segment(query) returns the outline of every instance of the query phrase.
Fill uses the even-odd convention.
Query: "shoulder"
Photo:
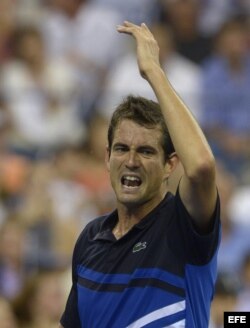
[[[109,215],[104,215],[99,217],[98,217],[89,222],[84,228],[80,234],[77,240],[76,245],[80,243],[82,241],[86,239],[93,239],[100,230],[103,223],[107,217]]]
[[[100,230],[103,222],[107,216],[105,215],[106,216],[101,216],[94,219],[87,224],[81,232],[75,244],[74,250],[73,253],[73,268],[79,261],[79,260],[82,256],[83,251],[87,249],[88,246]]]

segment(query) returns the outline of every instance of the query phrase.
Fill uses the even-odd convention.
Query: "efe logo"
[[[232,327],[245,327],[242,325],[249,326],[250,322],[250,312],[225,312],[224,315],[224,326],[225,328]]]

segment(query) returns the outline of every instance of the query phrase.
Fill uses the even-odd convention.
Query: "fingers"
[[[142,25],[137,25],[133,23],[128,21],[124,21],[124,26],[138,28],[140,29],[141,28],[139,27],[148,29],[146,24],[144,22],[140,24]]]
[[[141,28],[142,28],[147,31],[151,34],[152,34],[148,27],[145,23],[143,23],[141,24]]]
[[[135,27],[138,25],[131,23],[133,22],[125,21],[124,20],[124,25],[128,27]]]
[[[133,34],[132,32],[134,32],[136,27],[137,27],[136,25],[128,21],[124,21],[123,25],[118,25],[117,27],[117,31],[120,32],[124,33]]]
[[[128,33],[128,28],[123,25],[117,25],[117,31],[123,33]]]
[[[132,23],[128,21],[124,21],[123,25],[118,25],[117,27],[117,31],[123,33],[134,34],[142,30],[149,32],[151,35],[151,33],[146,24],[144,23],[140,24],[142,25],[137,25]]]

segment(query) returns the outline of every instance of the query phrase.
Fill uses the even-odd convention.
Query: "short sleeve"
[[[191,264],[198,265],[204,265],[208,263],[211,259],[217,250],[219,245],[220,239],[221,230],[220,223],[220,207],[219,194],[217,197],[215,209],[211,219],[212,223],[212,226],[210,230],[207,234],[200,234],[195,227],[193,223],[193,220],[187,211],[180,197],[178,189],[177,191],[175,199],[176,215],[176,224],[179,227],[176,227],[180,233],[179,248],[176,242],[177,251],[184,253],[187,262]]]

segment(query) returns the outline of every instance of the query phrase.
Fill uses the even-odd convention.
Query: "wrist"
[[[161,67],[157,65],[154,65],[148,68],[148,69],[144,71],[144,78],[146,78],[148,82],[152,85],[152,84],[162,82],[167,80],[165,73]]]

